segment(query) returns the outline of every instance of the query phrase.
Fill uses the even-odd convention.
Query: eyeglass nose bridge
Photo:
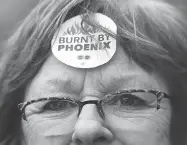
[[[97,107],[98,112],[101,118],[104,119],[105,119],[105,114],[102,107],[101,102],[102,104],[102,100],[87,100],[89,101],[85,101],[83,102],[79,101],[77,102],[79,106],[78,116],[79,116],[84,105],[91,104],[95,104]]]

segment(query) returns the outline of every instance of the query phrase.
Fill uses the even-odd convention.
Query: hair
[[[128,55],[130,60],[134,60],[137,64],[148,72],[155,72],[160,74],[165,80],[170,90],[172,96],[171,100],[172,108],[171,131],[171,143],[177,145],[177,144],[184,145],[187,131],[187,117],[186,113],[187,107],[187,62],[186,58],[187,54],[187,24],[183,15],[173,6],[165,2],[157,0],[73,0],[41,0],[21,24],[8,41],[1,60],[0,89],[0,144],[5,145],[21,145],[21,115],[16,105],[24,100],[25,88],[27,85],[37,73],[50,54],[51,40],[61,24],[72,17],[81,14],[88,14],[89,17],[94,13],[101,13],[106,15],[112,19],[117,25],[118,31],[117,36],[111,33],[100,26],[99,26],[93,21],[86,19],[88,24],[99,27],[101,30],[105,31],[113,37],[116,38],[118,43],[120,43],[124,50]]]

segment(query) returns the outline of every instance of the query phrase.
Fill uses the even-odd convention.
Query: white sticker
[[[55,34],[53,38],[51,46],[52,48],[52,52],[57,59],[66,64],[73,67],[82,68],[93,68],[102,65],[106,63],[112,58],[116,51],[116,39],[115,39],[107,34],[101,30],[97,28],[95,28],[85,23],[83,23],[84,31],[81,25],[82,19],[81,15],[79,15],[68,20],[61,25],[59,29]],[[100,25],[111,31],[115,34],[117,33],[117,27],[115,23],[108,17],[102,14],[98,13],[94,14],[94,20]]]

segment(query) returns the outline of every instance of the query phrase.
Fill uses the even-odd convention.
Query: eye
[[[106,115],[107,113],[109,117],[110,114],[113,114],[119,117],[125,117],[129,114],[135,115],[138,114],[152,113],[157,106],[157,96],[151,93],[142,91],[139,92],[137,91],[133,92],[123,92],[109,95],[104,98],[101,104]]]
[[[147,108],[149,104],[148,104],[146,100],[143,99],[146,99],[142,97],[144,97],[141,93],[141,96],[139,92],[139,94],[135,93],[124,93],[120,94],[113,96],[107,100],[106,99],[104,103],[106,103],[111,106],[115,107],[115,109],[118,109],[122,111],[123,110],[136,110],[143,109]]]
[[[66,100],[54,100],[49,102],[43,107],[43,111],[64,111],[68,109],[73,107],[74,105],[75,107],[74,103],[71,102]]]
[[[122,94],[124,95],[120,95],[119,100],[118,102],[120,106],[135,106],[133,107],[137,106],[141,106],[145,105],[145,101],[140,98],[139,98],[133,94]]]

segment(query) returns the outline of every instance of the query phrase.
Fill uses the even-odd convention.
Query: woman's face
[[[99,114],[95,104],[87,104],[83,106],[79,116],[76,115],[68,116],[69,111],[63,116],[57,113],[53,110],[54,104],[45,106],[46,110],[44,114],[41,109],[47,102],[34,105],[27,106],[26,110],[27,114],[27,121],[22,120],[22,126],[24,138],[23,145],[92,145],[90,144],[102,145],[169,145],[169,138],[171,115],[171,109],[169,99],[162,99],[161,107],[158,111],[156,108],[148,107],[145,109],[140,106],[140,110],[132,109],[135,105],[139,105],[136,100],[132,103],[127,105],[126,111],[123,111],[123,106],[119,110],[117,107],[113,110],[111,109],[113,104],[108,104],[110,112],[104,119]],[[83,101],[103,99],[103,96],[109,93],[127,89],[139,89],[156,90],[168,93],[168,89],[164,81],[157,75],[148,73],[133,62],[131,62],[123,51],[121,46],[117,46],[117,51],[112,59],[105,65],[90,69],[81,69],[69,67],[57,60],[52,54],[47,60],[36,76],[28,86],[25,97],[25,101],[33,100],[41,98],[52,97],[61,97],[63,96],[72,98]],[[118,109],[121,114],[120,115],[114,112]],[[56,108],[64,107],[62,103]],[[54,111],[54,113],[51,118],[50,113]],[[146,100],[150,98],[142,98]],[[71,104],[67,104],[71,107]]]

